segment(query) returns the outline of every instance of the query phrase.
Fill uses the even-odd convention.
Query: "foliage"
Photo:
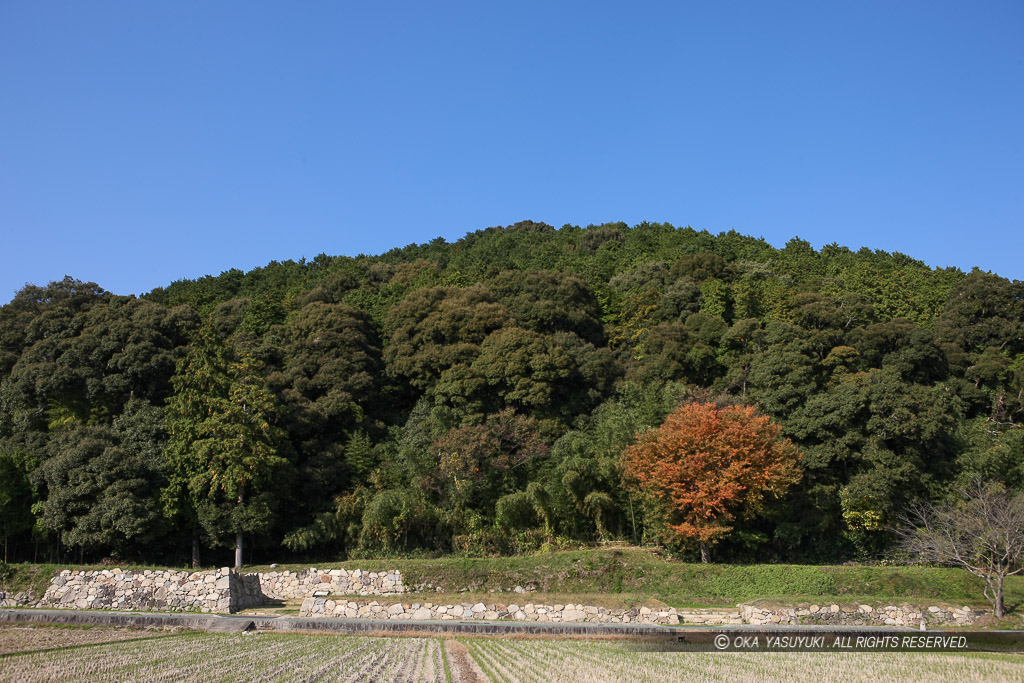
[[[609,540],[654,541],[666,531],[663,511],[623,485],[620,456],[641,431],[659,426],[683,395],[757,406],[803,454],[804,476],[779,497],[766,497],[755,516],[733,511],[715,553],[727,560],[824,561],[882,558],[894,544],[892,529],[910,499],[944,500],[954,488],[981,475],[1019,489],[1024,478],[1024,289],[992,273],[933,268],[902,254],[828,245],[818,250],[797,237],[778,250],[760,239],[656,223],[554,227],[527,221],[473,232],[453,243],[438,239],[372,256],[318,257],[174,282],[141,297],[116,295],[70,276],[44,286],[28,285],[0,310],[0,521],[12,559],[124,556],[181,562],[183,548],[225,544],[235,528],[248,530],[256,559],[410,552],[516,552]],[[193,364],[206,384],[187,382],[181,364]],[[362,534],[369,507],[376,510],[372,533]]]
[[[284,434],[276,424],[276,408],[274,398],[265,388],[252,362],[244,356],[237,357],[226,343],[212,330],[204,328],[189,352],[182,360],[172,381],[175,393],[167,408],[169,482],[163,493],[166,508],[169,513],[197,520],[211,537],[265,531],[270,527],[273,511],[273,499],[264,494],[287,461],[277,453]]]
[[[720,407],[712,403],[690,403],[671,413],[660,428],[638,435],[638,443],[623,452],[624,477],[657,505],[671,533],[683,543],[700,545],[703,561],[708,561],[707,548],[732,531],[731,520],[740,515],[749,517],[759,512],[768,496],[777,497],[800,478],[799,454],[792,442],[780,436],[782,430],[750,407],[736,406]]]
[[[0,533],[3,539],[3,562],[8,563],[8,545],[11,538],[30,529],[33,522],[31,511],[32,499],[32,492],[29,480],[27,463],[15,454],[0,451]]]

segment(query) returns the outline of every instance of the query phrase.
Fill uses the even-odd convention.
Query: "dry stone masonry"
[[[919,627],[922,622],[928,627],[972,625],[984,612],[973,610],[966,606],[958,608],[931,606],[924,608],[903,604],[878,607],[864,604],[856,605],[841,605],[837,604],[821,605],[814,604],[793,608],[765,608],[747,605],[740,606],[744,623],[755,625],[802,625],[813,624],[817,625],[894,626]]]
[[[30,591],[23,591],[15,593],[4,591],[0,591],[0,608],[14,608],[36,604],[36,601]]]
[[[200,572],[147,570],[133,571],[116,569],[89,571],[64,570],[51,580],[50,586],[37,606],[89,609],[197,611],[202,612],[229,612],[232,607],[231,587],[233,576],[229,568]]]
[[[650,608],[614,609],[576,604],[564,604],[547,605],[527,603],[523,605],[471,603],[436,605],[429,602],[383,604],[377,601],[357,601],[319,597],[304,599],[300,609],[300,616],[313,616],[343,618],[407,620],[488,620],[532,621],[550,623],[568,623],[572,622],[654,624],[676,625],[681,623],[742,624],[740,611],[717,610],[694,610],[692,614],[675,608]]]
[[[63,570],[53,578],[42,599],[37,600],[27,593],[0,596],[0,607],[34,606],[85,609],[193,611],[207,613],[227,613],[262,605],[272,600],[301,599],[320,595],[337,594],[368,596],[393,596],[407,592],[399,571],[369,572],[339,569],[319,571],[315,568],[298,572],[289,571],[240,574],[228,568],[207,571],[125,570],[116,568],[93,571]]]
[[[268,598],[277,600],[300,599],[322,595],[356,595],[365,596],[374,595],[387,596],[401,594],[407,592],[400,571],[378,572],[366,572],[358,569],[352,570],[338,569],[317,571],[316,567],[298,572],[287,571],[251,574],[246,577],[258,577],[259,591]]]
[[[300,616],[373,619],[438,620],[506,620],[511,621],[617,623],[679,625],[737,625],[820,624],[918,627],[922,620],[930,627],[969,625],[982,613],[968,609],[929,607],[923,610],[905,605],[876,608],[861,604],[852,611],[843,611],[839,605],[818,606],[790,609],[769,609],[741,604],[736,610],[657,608],[608,609],[601,607],[567,604],[544,605],[528,603],[524,605],[493,603],[435,605],[429,602],[419,603],[383,604],[376,601],[355,601],[342,598],[313,597],[304,599],[300,609]]]

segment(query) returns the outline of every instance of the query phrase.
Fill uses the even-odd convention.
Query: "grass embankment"
[[[640,604],[652,599],[674,607],[729,606],[752,601],[787,603],[831,600],[840,603],[904,601],[911,602],[943,602],[957,605],[986,606],[982,581],[959,569],[916,567],[698,564],[679,562],[642,548],[624,548],[557,552],[525,557],[364,560],[315,564],[320,569],[344,568],[371,571],[400,570],[407,587],[425,583],[442,589],[441,594],[423,593],[421,598],[442,605],[447,597],[462,596],[462,601],[486,594],[493,601],[492,591],[507,591],[517,586],[536,589],[526,596],[504,595],[502,599],[509,602],[540,601],[541,594],[555,602],[586,602],[576,596],[602,596],[601,601],[586,603],[613,606]],[[1007,582],[1007,606],[1024,605],[1024,577],[1011,577]],[[277,571],[307,569],[309,565],[278,565]],[[249,567],[249,571],[270,571],[270,567]],[[458,592],[466,588],[468,595]]]
[[[871,603],[887,602],[940,603],[986,607],[982,581],[959,569],[916,567],[700,564],[678,562],[651,550],[636,548],[610,548],[559,552],[523,557],[489,558],[388,559],[278,565],[274,570],[300,571],[314,566],[322,570],[339,568],[372,571],[401,570],[406,586],[429,584],[442,590],[425,592],[403,598],[443,604],[473,600],[596,604],[611,607],[643,605],[653,601],[675,607],[732,606],[742,602],[789,604],[804,602]],[[52,565],[9,565],[9,577],[0,584],[0,589],[15,592],[30,587],[41,597],[51,575],[63,568]],[[1024,575],[1006,580],[1006,601],[1008,608],[1024,609]],[[525,595],[506,593],[516,586],[534,589]],[[245,571],[274,571],[268,566],[250,566]]]
[[[5,592],[12,595],[22,592],[29,592],[37,599],[42,597],[50,583],[50,579],[63,568],[57,565],[49,564],[0,564],[0,592]]]

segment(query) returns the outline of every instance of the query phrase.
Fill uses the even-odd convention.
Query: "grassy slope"
[[[729,605],[752,600],[809,601],[831,598],[841,601],[929,600],[982,606],[987,604],[982,594],[982,581],[958,569],[915,567],[693,564],[674,561],[642,548],[625,548],[559,552],[527,557],[364,560],[316,565],[320,568],[358,568],[369,571],[400,569],[407,586],[428,583],[450,593],[465,588],[476,594],[518,586],[533,586],[540,592],[566,595],[607,593],[650,597],[674,606],[701,605]],[[1024,577],[1012,577],[1007,583],[1007,605],[1024,604]],[[308,569],[308,565],[280,565],[277,569]],[[269,567],[249,567],[250,571],[265,570]]]
[[[49,584],[50,578],[62,568],[57,565],[45,564],[8,564],[0,566],[0,591],[14,594],[25,591],[30,591],[37,599],[41,598]]]
[[[624,548],[559,552],[525,557],[356,560],[315,564],[319,569],[341,568],[371,571],[400,570],[408,587],[427,582],[449,595],[467,588],[474,596],[517,586],[534,587],[537,592],[563,596],[608,594],[626,602],[654,599],[673,606],[728,605],[757,600],[785,603],[833,600],[839,602],[932,601],[985,607],[981,581],[958,569],[915,567],[693,564],[674,561],[642,548]],[[40,596],[49,577],[59,568],[43,564],[33,573],[29,565],[11,565],[12,575],[0,583],[0,588],[14,592],[32,585]],[[1024,609],[1024,576],[1007,580],[1007,607]],[[278,566],[277,570],[303,570],[312,566],[308,564]],[[270,571],[268,566],[246,567],[246,571]]]

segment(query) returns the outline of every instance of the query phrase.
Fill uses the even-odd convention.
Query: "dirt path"
[[[447,656],[454,683],[486,683],[488,680],[469,652],[464,644],[452,638],[445,638],[444,643],[445,656]]]

